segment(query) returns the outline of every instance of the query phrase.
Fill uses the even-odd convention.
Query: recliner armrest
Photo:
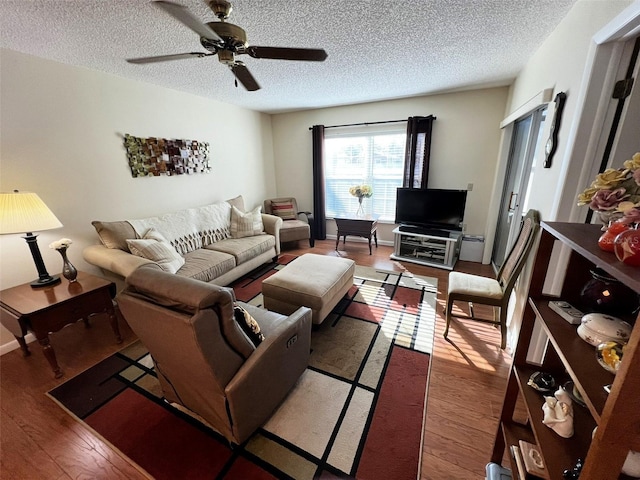
[[[246,438],[263,423],[265,417],[273,412],[307,367],[310,355],[312,311],[306,307],[301,307],[292,314],[279,322],[277,326],[245,362],[225,389],[229,410],[237,438]]]
[[[298,212],[298,216],[303,215],[305,215],[306,219],[307,222],[310,228],[310,244],[312,248],[314,245],[315,240],[314,227],[314,218],[312,212],[306,211],[300,211],[302,212]]]

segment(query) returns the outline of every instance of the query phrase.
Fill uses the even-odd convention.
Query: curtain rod
[[[323,127],[326,128],[324,129],[341,127],[360,126],[373,125],[378,124],[395,123],[406,122],[407,120],[408,119],[403,119],[401,120],[391,120],[387,121],[371,122],[358,123],[350,124],[337,125],[327,126]],[[309,127],[309,130],[312,130],[313,127]]]
[[[368,122],[348,124],[338,125],[324,126],[325,129],[332,128],[344,127],[357,126],[363,126],[380,124],[395,123],[407,122],[407,119],[403,119],[399,120],[380,121],[376,122]],[[434,120],[437,118],[431,115],[430,115]],[[309,131],[313,129],[313,127],[309,127]]]

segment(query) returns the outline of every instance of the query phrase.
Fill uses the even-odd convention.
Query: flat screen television
[[[397,188],[395,223],[403,227],[413,227],[413,231],[433,229],[456,230],[461,230],[465,211],[467,190],[424,189]]]

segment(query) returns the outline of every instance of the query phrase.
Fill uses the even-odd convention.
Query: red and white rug
[[[219,434],[185,413],[163,402],[150,356],[143,345],[137,342],[49,392],[49,396],[149,475],[158,479],[315,479],[352,478],[378,480],[414,480],[419,477],[422,432],[428,382],[429,359],[433,342],[437,285],[435,279],[402,272],[390,272],[357,266],[353,287],[325,321],[312,331],[312,352],[309,366],[278,410],[246,443],[232,450]],[[278,263],[257,270],[232,285],[238,299],[256,305],[262,305],[261,282],[295,257],[282,254]]]

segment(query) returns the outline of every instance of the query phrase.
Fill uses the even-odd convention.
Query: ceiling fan
[[[225,64],[231,69],[237,80],[249,91],[255,91],[261,88],[242,61],[236,59],[236,55],[247,54],[251,57],[259,59],[274,59],[304,61],[324,61],[328,54],[322,49],[270,47],[248,45],[246,33],[242,28],[226,21],[232,10],[232,4],[225,0],[210,0],[206,2],[220,21],[204,23],[191,13],[185,6],[173,2],[157,0],[152,3],[182,23],[200,36],[200,43],[210,53],[198,52],[192,52],[177,54],[126,59],[129,63],[142,64],[198,57],[206,57],[217,55],[220,62]]]

